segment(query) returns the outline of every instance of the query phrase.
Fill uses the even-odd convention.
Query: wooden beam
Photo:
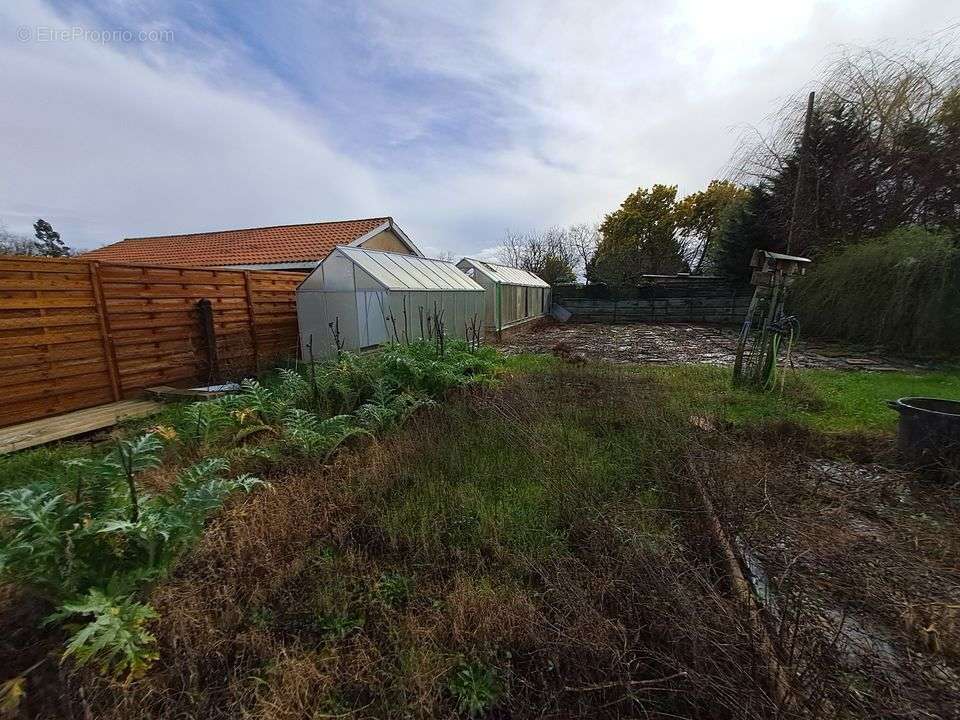
[[[122,398],[122,391],[115,350],[113,345],[108,315],[106,311],[103,296],[102,282],[100,276],[98,262],[94,261],[88,264],[90,278],[96,305],[96,312],[102,341],[104,357],[114,399],[118,401]]]
[[[251,282],[251,275],[249,270],[243,272],[246,297],[250,336],[252,345],[254,369],[258,375],[260,371],[260,357],[254,306]]]
[[[208,381],[215,382],[219,381],[220,373],[212,306],[209,299],[201,299],[197,303],[201,332],[204,342],[207,355]]]

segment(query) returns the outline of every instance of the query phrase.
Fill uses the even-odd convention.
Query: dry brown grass
[[[212,525],[195,551],[150,598],[164,619],[157,627],[162,659],[149,677],[123,688],[83,674],[75,679],[97,718],[160,717],[441,717],[456,714],[447,679],[457,664],[472,658],[496,668],[507,691],[497,711],[519,717],[620,717],[626,714],[668,712],[690,717],[763,716],[775,712],[752,669],[750,640],[716,588],[711,558],[685,552],[670,530],[669,514],[617,492],[602,500],[601,489],[568,488],[553,482],[572,505],[556,517],[567,525],[567,549],[535,558],[511,546],[509,535],[493,534],[492,545],[452,547],[435,556],[429,543],[411,543],[382,529],[378,501],[405,484],[409,466],[460,434],[504,418],[524,433],[564,407],[607,408],[623,402],[623,412],[586,417],[589,431],[605,442],[614,442],[632,423],[661,423],[644,405],[657,388],[621,375],[597,377],[586,371],[563,371],[567,376],[461,396],[452,402],[464,412],[436,409],[419,415],[406,429],[387,440],[342,453],[332,468],[289,467],[272,479],[274,489],[231,504]],[[378,595],[381,579],[390,573],[411,579],[410,598],[391,604]],[[556,441],[527,437],[530,453],[557,453]],[[348,624],[362,617],[362,628]]]

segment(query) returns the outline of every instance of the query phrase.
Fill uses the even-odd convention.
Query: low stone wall
[[[601,286],[561,286],[554,289],[554,302],[571,312],[570,322],[626,323],[631,322],[689,322],[739,325],[747,311],[754,290],[749,286],[733,284],[725,279],[677,276],[654,278],[640,286],[614,289]]]

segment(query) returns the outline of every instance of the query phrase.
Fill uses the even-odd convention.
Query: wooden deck
[[[162,407],[161,403],[150,400],[126,400],[74,411],[60,415],[11,426],[0,429],[0,455],[112,426],[125,419],[147,416],[159,412]]]

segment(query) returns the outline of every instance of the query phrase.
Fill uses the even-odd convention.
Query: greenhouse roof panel
[[[462,272],[452,263],[445,261],[355,247],[339,246],[333,252],[343,254],[388,290],[448,290],[483,291],[482,287]]]
[[[465,261],[492,280],[501,284],[520,286],[549,288],[549,284],[534,273],[521,269],[466,257]]]

